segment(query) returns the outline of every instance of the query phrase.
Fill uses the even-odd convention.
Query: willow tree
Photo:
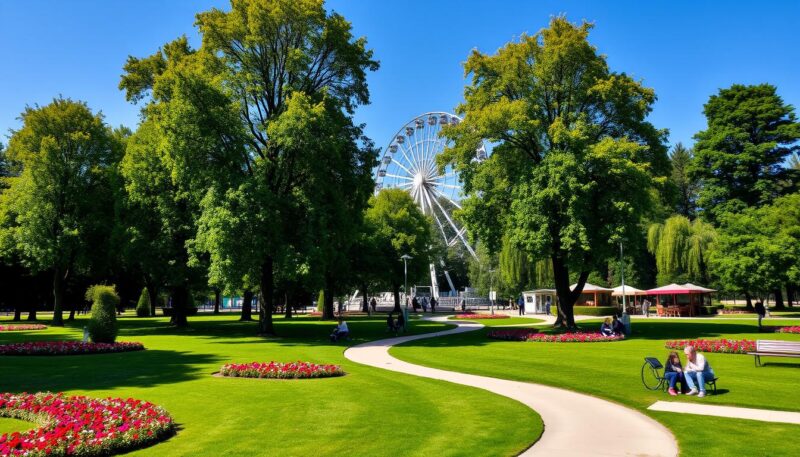
[[[709,254],[714,245],[716,234],[714,227],[710,224],[699,219],[691,221],[686,216],[676,215],[667,219],[664,223],[653,224],[648,228],[647,245],[648,251],[655,257],[657,270],[657,282],[662,283],[669,283],[698,282],[702,284],[708,284],[709,280],[708,267]]]
[[[447,129],[444,134],[455,143],[442,155],[440,166],[450,162],[460,174],[467,194],[461,214],[472,236],[496,251],[505,235],[534,261],[546,259],[551,265],[559,302],[559,325],[574,326],[573,306],[591,272],[616,255],[619,241],[633,238],[641,219],[651,206],[653,183],[665,183],[670,164],[663,143],[665,134],[645,120],[655,100],[654,92],[625,74],[611,71],[604,57],[587,41],[591,24],[573,24],[563,17],[554,17],[547,28],[532,36],[523,35],[518,42],[508,43],[492,56],[474,50],[465,63],[465,71],[472,81],[465,91],[465,102],[457,108],[464,121]],[[475,162],[475,151],[483,138],[496,144],[489,159]],[[577,272],[577,288],[570,290],[570,272]]]

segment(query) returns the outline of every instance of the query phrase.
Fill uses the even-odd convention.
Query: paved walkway
[[[721,406],[695,403],[677,402],[657,401],[647,409],[651,410],[690,414],[734,418],[771,422],[800,424],[800,413],[783,411],[727,406]]]
[[[678,447],[674,437],[668,429],[646,415],[618,404],[587,395],[566,390],[542,385],[467,374],[419,366],[396,359],[388,353],[390,347],[405,342],[472,331],[482,328],[481,324],[466,322],[446,321],[459,326],[457,328],[433,333],[393,338],[371,342],[349,348],[343,354],[351,361],[383,369],[480,388],[519,401],[537,412],[542,418],[545,428],[543,435],[533,446],[524,451],[521,455],[552,456],[674,456],[678,454]]]

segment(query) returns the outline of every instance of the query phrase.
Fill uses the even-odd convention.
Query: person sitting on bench
[[[340,317],[339,323],[330,336],[332,342],[336,342],[342,339],[347,337],[349,333],[349,330],[346,322]]]
[[[614,334],[614,330],[613,330],[611,318],[606,318],[602,324],[601,325],[600,329],[600,333],[605,336],[613,336]]]
[[[671,396],[675,396],[681,394],[687,385],[679,355],[676,351],[671,351],[665,363],[664,376],[669,383],[669,387],[668,391]],[[676,386],[679,381],[681,384],[681,389],[676,391]]]
[[[685,378],[690,391],[687,395],[698,395],[698,397],[704,397],[706,394],[705,383],[714,379],[715,375],[712,369],[706,360],[703,354],[698,354],[696,350],[693,346],[686,346],[684,352],[687,358],[687,364],[685,368]]]
[[[622,321],[618,319],[616,315],[614,315],[611,325],[611,328],[614,335],[624,338],[626,335],[626,330],[625,326]]]

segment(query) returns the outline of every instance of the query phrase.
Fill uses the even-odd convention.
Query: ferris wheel
[[[375,193],[385,188],[398,188],[408,192],[423,212],[434,220],[439,233],[449,248],[460,243],[472,256],[476,257],[474,250],[466,238],[465,229],[453,217],[453,211],[461,208],[462,188],[458,175],[448,164],[441,173],[435,158],[448,146],[446,140],[438,135],[443,127],[461,122],[461,118],[453,114],[442,112],[429,112],[415,117],[401,127],[390,140],[375,175]],[[482,143],[476,152],[476,160],[486,159],[486,147]],[[434,272],[431,264],[433,282]]]

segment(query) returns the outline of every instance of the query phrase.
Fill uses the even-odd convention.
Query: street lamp
[[[403,311],[404,313],[404,331],[407,327],[408,317],[408,296],[407,273],[407,262],[413,258],[407,254],[403,254],[400,259],[404,261],[404,284],[405,306]]]
[[[492,315],[494,315],[494,308],[493,287],[493,274],[495,270],[493,269],[489,269],[488,272],[490,275],[490,288],[489,292],[490,306],[490,310]]]

